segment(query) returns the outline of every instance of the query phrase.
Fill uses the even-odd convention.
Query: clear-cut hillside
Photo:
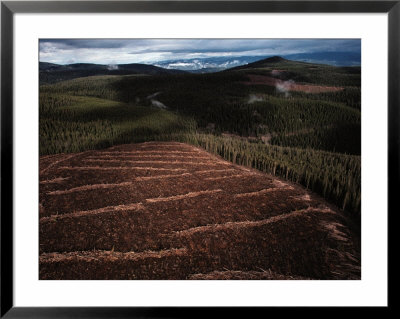
[[[345,216],[322,199],[299,186],[254,170],[232,164],[190,145],[171,142],[150,142],[150,143],[122,145],[102,150],[79,153],[44,156],[40,158],[40,186],[39,203],[40,279],[335,279],[360,279],[360,259],[359,238],[351,229]]]

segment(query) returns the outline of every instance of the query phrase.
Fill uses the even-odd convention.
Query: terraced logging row
[[[40,258],[40,279],[317,279],[355,279],[360,277],[358,238],[349,227],[346,217],[325,203],[322,199],[299,186],[252,169],[238,166],[190,145],[178,143],[154,143],[115,146],[105,150],[65,155],[43,156],[40,160]]]

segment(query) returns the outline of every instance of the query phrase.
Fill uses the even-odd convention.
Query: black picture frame
[[[226,308],[179,308],[175,307],[159,308],[126,307],[120,308],[82,307],[63,307],[57,308],[37,307],[29,308],[15,307],[13,300],[13,144],[13,19],[15,13],[118,13],[122,12],[153,13],[203,13],[241,12],[252,13],[259,12],[284,13],[388,13],[388,19],[388,149],[388,218],[392,221],[392,215],[398,212],[397,190],[399,189],[399,160],[400,128],[399,122],[400,73],[400,0],[396,1],[1,1],[1,282],[1,317],[12,318],[133,318],[151,318],[204,317],[209,315],[226,316]],[[242,308],[232,311],[238,316],[251,317],[249,312],[255,309]],[[298,317],[305,308],[290,308]],[[388,234],[394,233],[389,229],[395,225],[388,222]],[[389,309],[391,305],[390,297],[388,301]]]

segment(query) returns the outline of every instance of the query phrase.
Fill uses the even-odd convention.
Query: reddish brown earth
[[[299,84],[294,82],[286,81],[281,80],[273,77],[262,75],[250,74],[252,75],[248,75],[249,81],[245,83],[249,85],[259,84],[263,85],[274,86],[280,85],[284,87],[288,91],[296,91],[308,93],[338,92],[344,89],[343,87],[325,86],[312,85],[304,84]]]
[[[44,156],[40,158],[40,219],[39,226],[40,236],[39,279],[360,279],[360,259],[359,238],[349,229],[347,217],[318,197],[299,186],[263,173],[229,163],[198,148],[183,143],[150,143],[123,145],[103,150],[64,155]]]

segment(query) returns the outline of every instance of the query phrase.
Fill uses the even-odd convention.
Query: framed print
[[[1,315],[8,317],[182,317],[223,313],[230,306],[243,315],[254,307],[389,306],[389,273],[388,229],[390,212],[394,211],[394,191],[398,185],[399,22],[400,4],[396,1],[31,1],[1,1],[1,149]]]

